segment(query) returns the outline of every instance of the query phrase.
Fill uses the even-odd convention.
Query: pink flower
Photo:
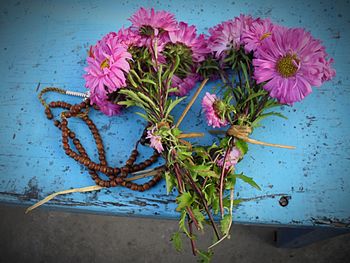
[[[123,107],[120,105],[108,101],[108,97],[104,93],[100,94],[97,92],[90,92],[90,100],[91,104],[94,104],[98,106],[100,111],[107,115],[107,116],[111,116],[115,115],[120,114],[121,111]]]
[[[209,39],[209,47],[214,54],[218,58],[224,58],[226,55],[226,51],[233,49],[238,50],[243,41],[241,39],[243,31],[249,27],[254,21],[251,16],[240,15],[239,17],[235,17],[233,20],[229,20],[215,26],[209,29],[210,36]]]
[[[321,58],[321,64],[322,62],[324,66],[324,70],[322,78],[322,82],[328,81],[332,79],[336,74],[336,71],[330,66],[333,64],[334,60],[333,58],[328,59],[328,60],[326,59],[327,55],[325,52],[325,56]]]
[[[131,16],[129,20],[130,20],[132,24],[132,28],[139,30],[142,29],[149,29],[153,30],[154,35],[158,35],[159,31],[161,30],[170,32],[176,30],[177,26],[177,22],[175,19],[174,15],[168,12],[164,11],[155,11],[152,7],[151,11],[142,7],[136,13]]]
[[[116,35],[116,41],[117,41],[121,44],[125,45],[127,48],[131,46],[141,46],[141,36],[136,32],[129,27],[130,28],[123,28],[118,31]]]
[[[227,170],[235,166],[238,162],[241,156],[241,154],[240,150],[235,147],[233,147],[227,155],[226,161],[225,164],[225,170]],[[226,152],[222,154],[221,159],[220,157],[217,161],[217,165],[221,167],[223,167]]]
[[[120,114],[123,107],[121,105],[115,104],[106,100],[106,101],[100,104],[96,104],[99,108],[101,112],[102,112],[108,116],[111,116]]]
[[[164,149],[161,142],[161,136],[155,134],[155,128],[154,128],[151,130],[147,131],[147,135],[146,139],[150,139],[150,146],[156,150],[159,152],[157,153],[161,153]]]
[[[215,103],[219,101],[216,96],[215,94],[211,94],[207,92],[206,93],[202,101],[202,105],[203,109],[205,112],[208,126],[212,126],[214,128],[219,128],[228,124],[228,121],[224,119],[224,120],[221,119],[216,112],[215,107]]]
[[[90,89],[98,88],[100,92],[105,91],[110,93],[122,87],[126,86],[126,78],[125,73],[129,73],[130,66],[127,60],[131,58],[131,54],[127,52],[127,48],[123,45],[119,43],[115,33],[111,33],[107,35],[92,48],[90,55],[87,59],[88,65],[84,70],[88,73],[84,75],[86,82],[86,87]]]
[[[84,76],[86,82],[85,86],[90,90],[91,102],[99,106],[101,110],[108,115],[114,114],[120,111],[120,106],[111,106],[115,104],[107,102],[107,95],[121,88],[126,86],[126,74],[130,71],[130,66],[127,60],[131,58],[131,54],[127,52],[127,48],[124,43],[120,42],[121,40],[116,33],[113,32],[108,34],[94,46],[90,48],[89,55],[87,59],[88,65],[85,69],[86,73]],[[109,104],[104,108],[103,103]]]
[[[187,23],[181,22],[180,22],[177,30],[175,31],[169,32],[169,37],[171,42],[175,44],[178,43],[182,44],[186,46],[191,49],[192,53],[192,58],[194,62],[200,62],[204,60],[206,55],[208,54],[210,50],[207,46],[206,39],[205,41],[205,36],[202,34],[197,37],[196,32],[196,28],[194,25],[190,26],[189,27]]]
[[[260,46],[262,41],[267,38],[271,36],[276,26],[268,19],[256,19],[251,25],[243,30],[242,35],[242,41],[244,44],[245,51],[248,53],[252,51],[256,51],[257,47],[259,47]]]
[[[262,87],[268,91],[270,96],[277,99],[280,103],[289,104],[299,101],[312,92],[311,86],[320,86],[322,82],[329,79],[334,76],[335,72],[330,67],[331,60],[326,59],[327,54],[325,53],[324,48],[319,40],[315,40],[310,33],[302,29],[294,28],[295,29],[277,28],[271,37],[262,42],[258,52],[257,58],[253,59],[254,71],[254,76],[257,83],[268,82]]]
[[[174,74],[172,78],[172,82],[171,86],[173,87],[177,87],[179,91],[171,95],[182,96],[180,97],[187,95],[191,89],[195,86],[199,78],[198,74],[195,74],[193,73],[182,79],[175,75]]]

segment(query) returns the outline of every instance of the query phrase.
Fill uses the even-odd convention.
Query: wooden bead
[[[122,167],[121,171],[124,173],[129,173],[129,167],[124,167],[126,166]]]
[[[104,167],[101,167],[100,171],[105,174],[107,173],[107,167],[103,166]]]
[[[123,179],[119,177],[118,176],[115,180],[115,181],[117,184],[121,184],[123,181]]]
[[[98,183],[102,180],[100,178],[96,178],[95,181],[96,184],[100,184]]]
[[[55,119],[54,124],[57,128],[60,124],[60,121],[56,120]]]

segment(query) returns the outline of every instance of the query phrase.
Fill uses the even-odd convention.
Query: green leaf
[[[203,223],[205,219],[205,217],[202,212],[201,212],[199,208],[197,208],[193,209],[193,211],[194,215],[197,220],[198,224],[199,225],[202,230],[203,228]]]
[[[173,245],[176,250],[176,251],[180,252],[182,249],[182,242],[181,237],[179,232],[176,232],[172,235],[171,240]]]
[[[151,107],[156,108],[157,108],[155,103],[147,96],[140,92],[138,92],[139,97],[143,99],[144,101],[148,102]]]
[[[180,103],[180,102],[186,98],[187,97],[181,97],[183,98],[175,99],[173,102],[172,100],[166,110],[165,118],[167,117],[176,105]]]
[[[176,128],[173,128],[170,130],[173,135],[173,136],[177,137],[178,136],[182,133],[180,129]]]
[[[207,201],[208,205],[211,205],[212,204],[214,199],[217,198],[216,192],[216,188],[214,184],[207,184],[205,187],[204,193],[205,197],[205,198]]]
[[[176,87],[171,87],[173,88],[169,88],[167,91],[168,93],[177,92],[180,90]]]
[[[207,171],[203,171],[199,170],[198,172],[197,170],[198,175],[202,176],[203,177],[211,177],[219,179],[220,177],[220,175],[214,171],[209,170]]]
[[[276,116],[284,119],[288,119],[287,117],[282,114],[278,112],[270,112],[268,113],[262,114],[258,117],[255,120],[252,124],[253,127],[257,127],[260,121],[261,121],[266,118],[270,116]]]
[[[151,85],[157,86],[156,82],[153,81],[149,79],[141,79],[141,82],[146,83],[153,84]]]
[[[130,74],[128,74],[128,79],[133,87],[136,88],[139,86],[137,84],[132,77],[132,75]]]
[[[235,146],[239,149],[243,156],[244,155],[247,153],[248,149],[248,144],[244,141],[240,139],[237,139],[235,143]]]
[[[228,196],[223,199],[223,203],[224,207],[228,209],[229,211],[231,204],[230,196]],[[233,202],[233,207],[237,206],[244,201],[241,199],[234,199]]]
[[[226,178],[225,189],[228,190],[233,189],[236,183],[236,179],[235,175],[231,174],[232,175],[228,175]]]
[[[221,232],[225,235],[228,234],[230,226],[232,219],[230,214],[226,214],[220,221]]]
[[[235,176],[240,179],[249,184],[253,187],[259,190],[261,190],[261,189],[257,183],[250,177],[246,176],[242,174],[236,174]]]
[[[225,138],[221,139],[220,144],[220,148],[226,148],[228,146],[230,139],[229,137],[223,137]]]
[[[242,202],[244,201],[241,199],[236,199],[234,200],[233,201],[233,206],[237,206]]]
[[[246,65],[242,62],[240,60],[240,64],[245,78],[246,84],[247,89],[250,90],[249,78],[248,77]]]
[[[265,90],[261,90],[248,96],[248,98],[242,103],[244,104],[257,97],[262,96],[266,94],[266,91]]]
[[[204,263],[210,263],[213,255],[213,252],[209,250],[207,252],[199,250],[197,250],[197,251],[199,258],[199,262]]]
[[[177,204],[178,202],[178,207],[176,209],[177,211],[181,211],[184,208],[191,205],[192,204],[194,200],[192,196],[189,192],[184,192],[184,193],[180,195],[176,198]]]
[[[136,112],[134,113],[140,116],[146,120],[147,121],[149,121],[149,119],[147,115],[139,112]]]
[[[164,177],[165,177],[166,185],[167,194],[169,195],[170,191],[171,192],[175,185],[175,181],[173,176],[171,176],[170,172],[165,172]]]
[[[186,210],[182,210],[179,222],[179,229],[183,231],[189,238],[191,238],[190,234],[187,229],[185,225],[186,221],[186,214],[187,216]]]
[[[183,150],[184,151],[179,151],[178,154],[178,156],[180,160],[184,160],[191,157],[192,156],[192,152],[190,152]]]
[[[134,101],[130,100],[125,100],[127,101],[119,101],[118,103],[119,105],[123,105],[127,107],[135,106],[136,105]]]

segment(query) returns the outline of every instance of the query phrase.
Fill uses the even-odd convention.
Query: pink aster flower
[[[270,96],[277,99],[280,103],[287,104],[292,104],[303,99],[307,95],[312,92],[311,86],[320,86],[324,80],[330,79],[335,73],[330,67],[331,59],[327,63],[326,54],[320,41],[313,38],[310,33],[302,29],[294,28],[290,29],[284,28],[278,28],[271,37],[266,39],[262,43],[258,53],[258,57],[253,60],[254,70],[254,76],[258,84],[264,82],[268,82],[262,87],[268,91]]]
[[[175,75],[174,74],[172,78],[172,82],[171,86],[173,87],[177,87],[179,91],[173,94],[177,96],[182,96],[180,97],[187,95],[191,89],[195,86],[199,78],[199,75],[193,73],[189,75],[186,78],[182,79]]]
[[[90,100],[91,104],[94,104],[98,106],[99,110],[108,116],[112,116],[115,115],[120,114],[121,111],[123,107],[120,105],[108,101],[108,97],[104,93],[100,94],[97,92],[90,92]]]
[[[100,103],[101,104],[96,104],[99,108],[101,112],[102,112],[108,116],[111,116],[120,114],[123,107],[122,106],[111,102],[107,100]]]
[[[328,59],[328,60],[326,59],[327,55],[325,52],[325,56],[321,58],[321,62],[324,66],[324,70],[322,78],[322,82],[328,81],[332,79],[336,74],[336,71],[330,66],[333,64],[334,60],[333,58]]]
[[[151,130],[147,131],[147,135],[146,139],[149,139],[150,141],[150,146],[156,150],[159,152],[157,153],[161,153],[164,149],[161,142],[161,136],[155,134],[155,128],[154,128]]]
[[[252,51],[256,51],[257,47],[259,47],[260,46],[262,41],[267,38],[271,36],[276,26],[268,19],[256,19],[251,25],[243,30],[242,35],[242,41],[244,44],[245,51],[248,53]]]
[[[216,95],[206,92],[206,93],[202,101],[202,105],[203,109],[205,112],[208,126],[212,126],[214,128],[219,128],[227,125],[228,121],[224,119],[224,120],[221,119],[216,112],[215,108],[215,104],[219,101]]]
[[[129,72],[130,66],[127,60],[131,58],[131,54],[127,52],[127,48],[123,45],[119,43],[115,33],[111,33],[107,35],[92,48],[90,55],[87,59],[88,65],[84,70],[88,73],[84,75],[86,82],[85,86],[91,90],[95,90],[96,88],[101,92],[106,91],[104,92],[110,93],[122,87],[126,87],[126,78],[125,74]]]
[[[180,22],[177,30],[175,31],[169,32],[169,37],[171,42],[176,44],[177,43],[183,44],[184,45],[191,49],[192,53],[192,57],[194,62],[200,62],[204,60],[206,55],[210,52],[209,48],[207,46],[206,40],[204,35],[202,34],[197,37],[196,31],[196,27],[194,25],[190,26],[189,27],[187,23],[181,22]]]
[[[141,46],[141,36],[136,32],[129,27],[130,28],[123,28],[118,31],[116,35],[116,41],[126,46],[126,47],[135,46]]]
[[[235,49],[235,50],[239,49],[242,42],[241,38],[243,31],[251,25],[254,21],[252,17],[244,15],[240,15],[239,17],[236,17],[232,20],[225,21],[209,29],[210,36],[209,39],[209,47],[214,54],[218,58],[222,58],[226,56],[225,52],[231,49]]]
[[[225,170],[227,170],[235,166],[238,162],[241,156],[241,154],[240,150],[235,147],[233,147],[227,155],[226,161],[225,164]],[[226,152],[222,154],[221,159],[220,157],[217,161],[217,165],[223,168],[225,157]]]
[[[136,13],[131,16],[129,20],[130,20],[132,24],[132,28],[139,30],[143,28],[149,27],[155,31],[153,31],[154,35],[158,35],[159,31],[161,30],[170,32],[176,30],[177,26],[177,22],[173,14],[170,13],[165,11],[156,11],[152,8],[151,10],[146,9],[142,7]]]

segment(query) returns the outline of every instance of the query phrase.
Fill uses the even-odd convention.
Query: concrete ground
[[[62,262],[66,263],[73,262],[175,262],[196,262],[190,251],[188,242],[184,242],[185,250],[181,253],[176,252],[169,241],[169,237],[177,228],[177,221],[157,220],[127,217],[120,217],[73,213],[57,211],[50,211],[40,208],[28,215],[24,215],[24,208],[11,206],[0,205],[0,262]],[[300,249],[282,249],[274,247],[273,242],[274,228],[234,225],[232,232],[232,238],[221,244],[214,250],[215,254],[213,262],[237,262],[241,263],[268,262],[296,262],[300,263],[309,262],[349,262],[350,254],[350,234],[344,235],[316,243]],[[204,242],[210,242],[209,238]]]

